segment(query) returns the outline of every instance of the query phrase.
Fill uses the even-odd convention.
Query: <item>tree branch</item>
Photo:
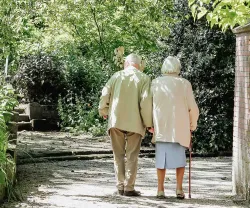
[[[90,4],[91,11],[93,15],[94,21],[98,31],[99,39],[99,44],[101,48],[101,50],[103,54],[105,61],[106,59],[106,55],[105,53],[103,40],[100,26],[99,26],[97,21],[95,8],[93,8]]]

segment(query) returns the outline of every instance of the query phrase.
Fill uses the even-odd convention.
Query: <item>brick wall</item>
[[[250,195],[249,191],[250,187],[250,24],[243,27],[239,27],[234,30],[234,32],[236,35],[236,59],[235,82],[234,111],[233,148],[233,194],[235,194],[238,199],[249,200]]]

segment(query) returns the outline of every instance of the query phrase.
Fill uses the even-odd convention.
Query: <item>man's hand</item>
[[[105,121],[108,117],[108,115],[104,115],[106,116],[103,116],[103,118]]]
[[[148,131],[153,134],[154,133],[154,129],[155,128],[151,127],[147,129],[149,130]]]

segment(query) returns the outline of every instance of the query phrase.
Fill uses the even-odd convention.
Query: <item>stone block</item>
[[[15,106],[14,111],[21,114],[25,112],[25,109],[24,108],[16,107]]]
[[[17,123],[15,122],[10,122],[7,124],[8,130],[8,132],[12,134],[17,134],[18,128]]]
[[[15,134],[9,134],[8,137],[8,141],[11,145],[12,144],[16,145],[17,143],[17,133]]]
[[[42,110],[41,105],[35,102],[31,103],[30,102],[25,110],[25,114],[29,115],[29,118],[30,120],[35,119],[41,119],[42,117]]]
[[[24,121],[22,122],[29,122],[30,121],[29,116],[30,115],[24,114],[19,114],[19,116],[18,121],[20,122]]]
[[[46,130],[47,123],[46,119],[33,119],[32,121],[31,119],[32,129],[35,131],[42,131]]]
[[[19,113],[15,111],[12,112],[11,121],[16,122],[18,122],[19,117]]]
[[[59,126],[57,121],[52,120],[40,119],[34,119],[31,121],[32,125],[32,129],[35,131],[44,131],[55,130],[59,130]]]
[[[18,122],[18,131],[27,130],[27,131],[31,131],[32,130],[32,126],[31,122]]]
[[[55,120],[59,120],[59,116],[57,108],[57,106],[53,105],[41,105],[42,109],[42,118],[44,119]]]

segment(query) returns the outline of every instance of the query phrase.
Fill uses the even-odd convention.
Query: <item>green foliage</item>
[[[199,128],[195,134],[195,140],[194,147],[196,151],[215,151],[230,150],[232,143],[233,93],[234,49],[234,36],[229,32],[222,34],[215,25],[219,25],[224,30],[229,27],[233,27],[238,24],[243,25],[249,17],[249,1],[230,1],[188,0],[194,17],[201,20],[194,23],[185,1],[174,1],[137,0],[115,1],[103,0],[88,0],[84,1],[68,0],[49,1],[33,0],[2,0],[0,4],[0,25],[2,29],[0,33],[0,66],[4,65],[4,58],[9,54],[10,67],[18,70],[15,81],[27,100],[43,103],[57,103],[63,128],[71,127],[75,130],[92,132],[95,136],[106,132],[105,122],[99,117],[97,108],[101,89],[111,75],[120,68],[122,62],[114,63],[113,56],[114,49],[120,46],[124,46],[126,55],[131,52],[139,52],[147,61],[147,66],[145,72],[153,78],[160,75],[159,70],[163,60],[168,55],[179,55],[183,66],[182,75],[192,82],[201,112]],[[7,120],[11,115],[6,111],[0,119]],[[205,20],[205,15],[213,28],[209,30]],[[50,54],[38,56],[36,54]],[[61,97],[58,102],[59,93]]]
[[[112,63],[112,54],[114,49],[121,45],[130,50],[145,51],[156,49],[156,40],[160,35],[164,36],[168,34],[168,22],[173,21],[168,17],[168,12],[171,7],[172,1],[146,1],[142,0],[134,1],[130,0],[126,1],[121,1],[95,0],[97,1],[88,0],[86,1],[67,1],[67,4],[62,0],[58,6],[57,4],[57,11],[53,5],[53,11],[57,14],[52,24],[64,24],[68,34],[73,37],[75,37],[75,41],[81,43],[81,48],[85,51],[86,55],[93,57],[99,57],[108,63]]]
[[[189,80],[192,84],[198,105],[200,109],[200,116],[198,124],[198,128],[195,133],[194,142],[194,151],[207,152],[230,151],[232,147],[233,119],[234,85],[235,39],[234,35],[230,31],[223,33],[217,28],[209,29],[204,18],[194,24],[188,9],[188,4],[177,2],[174,8],[175,14],[180,21],[172,25],[170,36],[163,40],[168,47],[165,52],[166,56],[171,54],[179,57],[182,65],[182,70],[181,75]]]
[[[84,58],[81,54],[77,53],[71,53],[71,55],[61,58],[64,63],[66,70],[65,74],[67,85],[67,93],[59,99],[58,106],[59,113],[61,120],[61,125],[65,130],[69,129],[72,131],[81,131],[88,132],[96,136],[103,134],[105,134],[106,128],[102,119],[99,117],[98,112],[99,94],[103,85],[107,79],[110,69],[103,69],[103,65],[98,60],[88,59]],[[73,130],[69,128],[71,126]]]
[[[195,19],[199,19],[206,15],[207,20],[210,24],[212,28],[215,24],[222,28],[223,32],[224,31],[229,28],[233,28],[238,25],[243,25],[247,23],[249,21],[250,17],[250,1],[248,0],[228,0],[224,1],[214,0],[213,1],[207,0],[188,0],[190,8],[191,8],[192,14]]]
[[[92,97],[99,93],[101,85],[103,85],[103,84],[107,78],[108,74],[108,70],[103,70],[101,63],[100,63],[96,60],[91,59],[87,59],[81,56],[71,55],[70,57],[64,58],[63,59],[66,69],[65,78],[66,76],[67,87],[68,91],[72,94],[83,97],[84,98],[88,100],[86,101],[92,102]]]
[[[8,122],[10,120],[11,112],[13,109],[18,103],[16,99],[16,97],[15,92],[13,88],[10,84],[6,84],[2,75],[0,75],[0,129],[2,132],[2,137],[5,132],[6,134],[6,122]],[[3,146],[1,146],[0,149],[3,149]]]
[[[62,98],[59,99],[58,108],[59,114],[61,118],[62,122],[61,123],[62,127],[67,130],[68,128],[66,127],[71,127],[77,130],[78,131],[90,132],[92,135],[97,136],[104,135],[106,130],[106,126],[102,120],[100,118],[98,114],[97,106],[95,105],[99,102],[95,102],[94,105],[90,105],[92,104],[86,102],[82,97],[78,98],[76,95],[69,93],[66,97]]]
[[[8,144],[7,140],[8,136],[8,132],[6,123],[9,122],[11,113],[14,107],[17,106],[18,102],[17,103],[15,92],[13,88],[10,84],[5,83],[3,76],[0,76],[0,184],[8,184],[8,178],[6,172],[6,165],[9,164],[9,160],[6,155],[6,152]]]
[[[49,1],[35,0],[1,0],[0,3],[0,40],[0,66],[4,66],[5,61],[5,57],[10,56],[10,67],[16,69],[18,61],[18,57],[22,54],[26,53],[30,44],[27,43],[32,42],[35,40],[39,42],[40,36],[38,30],[44,29],[44,17],[48,8]],[[19,48],[22,44],[26,46],[28,47]]]
[[[64,75],[64,68],[62,64],[53,57],[42,55],[40,56],[29,56],[24,58],[20,60],[19,69],[17,73],[14,78],[13,83],[15,84],[16,88],[19,92],[19,93],[23,95],[25,100],[29,102],[37,102],[41,104],[53,104],[57,103],[59,94],[64,93],[66,86]]]

